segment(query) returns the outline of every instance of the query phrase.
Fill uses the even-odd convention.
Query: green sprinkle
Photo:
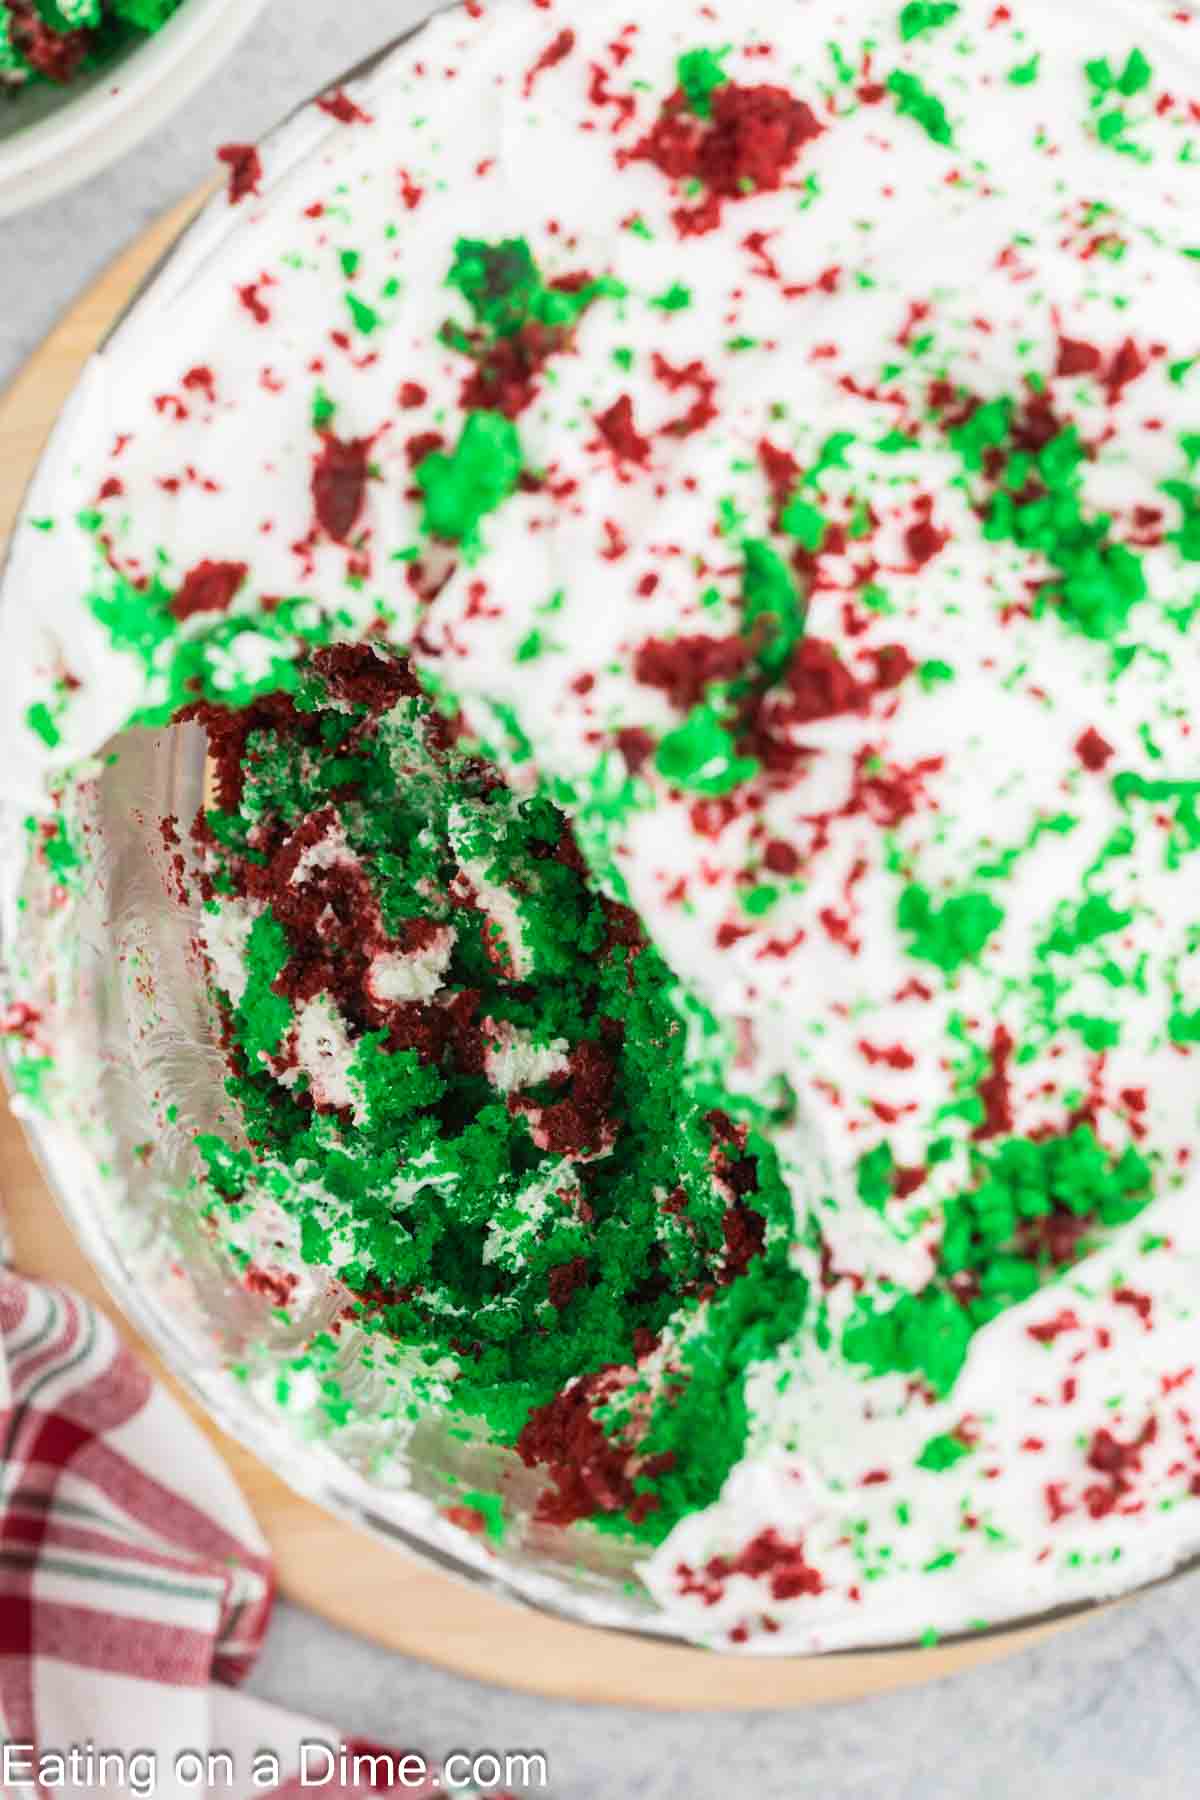
[[[1176,545],[1182,558],[1191,562],[1200,562],[1200,487],[1184,480],[1172,480],[1162,484],[1162,491],[1177,502],[1181,513],[1180,529],[1169,535],[1169,541]]]
[[[972,1447],[955,1434],[943,1434],[932,1438],[927,1442],[917,1460],[917,1466],[935,1473],[947,1471],[972,1454]]]
[[[1028,86],[1037,82],[1040,72],[1041,54],[1037,53],[1026,62],[1016,65],[1008,72],[1007,79],[1010,84],[1016,86]]]
[[[716,712],[705,704],[693,709],[684,725],[663,739],[658,751],[656,765],[661,775],[673,785],[687,791],[718,797],[731,793],[758,774],[759,765],[756,760],[739,755],[735,740]]]
[[[742,592],[743,624],[747,633],[755,633],[764,621],[771,627],[768,641],[757,650],[757,664],[765,679],[774,680],[786,668],[805,629],[806,608],[790,569],[770,544],[762,540],[748,538],[743,541],[744,568]]]
[[[1178,1010],[1173,1011],[1168,1022],[1168,1035],[1172,1043],[1183,1046],[1200,1043],[1200,1009],[1188,1013]]]
[[[887,87],[896,99],[899,115],[913,118],[933,141],[944,146],[953,144],[953,130],[943,103],[938,97],[928,90],[919,78],[907,72],[896,70],[888,77]]]
[[[693,294],[691,289],[680,283],[676,282],[662,294],[652,299],[651,304],[658,309],[670,313],[688,309],[693,303]]]
[[[356,328],[364,335],[371,336],[380,326],[380,318],[376,310],[363,301],[355,293],[346,293],[345,300]]]
[[[908,42],[943,27],[959,15],[962,7],[953,0],[910,0],[902,9],[899,19],[900,35],[903,41]]]
[[[797,496],[784,510],[780,519],[780,527],[786,534],[795,538],[810,552],[818,552],[822,548],[828,527],[823,515],[813,506]]]
[[[515,491],[522,467],[522,453],[518,433],[512,422],[498,413],[476,412],[469,414],[453,453],[434,452],[418,465],[414,476],[425,497],[423,529],[434,537],[471,546],[477,543],[480,521],[497,508]]]
[[[1151,84],[1153,77],[1152,66],[1141,50],[1135,47],[1131,52],[1124,68],[1116,84],[1120,92],[1127,97],[1133,97]]]
[[[872,1210],[883,1215],[894,1193],[896,1169],[891,1145],[885,1142],[863,1156],[858,1163],[856,1182],[858,1197]]]
[[[506,1534],[506,1525],[503,1499],[499,1496],[471,1490],[462,1494],[462,1503],[477,1512],[484,1520],[485,1534],[493,1543],[502,1544]]]
[[[742,899],[743,908],[750,916],[758,918],[766,916],[778,903],[781,897],[780,889],[770,885],[759,885],[745,892]]]
[[[815,484],[825,472],[831,469],[849,469],[847,453],[857,440],[854,433],[846,431],[831,434],[822,444],[816,461],[806,477],[808,483]]]
[[[515,656],[516,663],[528,663],[536,660],[544,654],[548,646],[543,634],[534,628],[522,641],[516,649]]]
[[[899,902],[897,917],[900,929],[913,935],[909,952],[915,959],[932,962],[946,973],[953,973],[965,963],[977,961],[992,935],[1004,921],[1005,912],[989,895],[979,892],[967,893],[950,898],[938,907],[927,889],[915,884],[906,889]]]
[[[732,51],[732,45],[717,51],[702,48],[686,53],[679,58],[677,66],[678,84],[687,98],[690,110],[699,117],[708,118],[712,116],[712,94],[720,87],[728,84],[730,78],[723,64]]]
[[[29,728],[48,748],[55,748],[61,742],[61,734],[50,709],[44,702],[38,702],[28,708],[26,715],[26,722]]]

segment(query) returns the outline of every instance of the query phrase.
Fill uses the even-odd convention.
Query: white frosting
[[[425,1000],[434,997],[439,991],[451,958],[456,938],[454,928],[443,926],[423,949],[410,952],[382,952],[373,959],[366,980],[367,988],[373,999],[384,1004]]]
[[[294,1054],[297,1064],[277,1076],[283,1086],[294,1086],[300,1074],[307,1076],[309,1092],[318,1108],[357,1112],[363,1102],[352,1075],[355,1047],[349,1035],[346,1022],[336,1004],[328,994],[321,993],[297,1007],[295,1022],[289,1029],[284,1048]]]
[[[567,1073],[569,1066],[569,1045],[563,1038],[540,1046],[530,1033],[505,1021],[484,1020],[483,1027],[486,1041],[485,1072],[489,1080],[498,1091],[507,1094],[538,1085],[556,1074]]]

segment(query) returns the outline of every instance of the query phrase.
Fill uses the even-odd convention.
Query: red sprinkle
[[[675,366],[659,353],[655,351],[652,365],[655,378],[673,391],[691,387],[695,392],[697,399],[687,413],[663,428],[663,435],[687,437],[701,430],[720,415],[714,399],[717,388],[716,380],[698,359],[680,367]]]
[[[825,1585],[821,1573],[806,1561],[803,1542],[788,1543],[773,1527],[768,1527],[749,1542],[736,1558],[714,1556],[698,1570],[682,1562],[676,1568],[680,1595],[696,1595],[707,1606],[717,1605],[724,1596],[727,1582],[731,1577],[742,1576],[768,1583],[773,1598],[779,1601],[822,1594]]]
[[[342,89],[338,88],[319,97],[316,103],[319,108],[340,122],[346,124],[371,122],[371,116],[358,106],[354,100]]]
[[[921,569],[938,556],[950,540],[951,533],[936,526],[932,518],[932,500],[923,496],[918,503],[919,520],[906,532],[905,543],[910,558],[916,569]]]
[[[1076,1314],[1069,1309],[1063,1309],[1052,1319],[1043,1323],[1027,1327],[1027,1334],[1036,1341],[1045,1344],[1051,1343],[1064,1333],[1081,1329],[1080,1322]]]
[[[1151,1329],[1152,1314],[1153,1308],[1151,1298],[1128,1287],[1123,1287],[1114,1291],[1113,1299],[1116,1304],[1131,1307],[1147,1330]]]
[[[269,323],[272,315],[260,296],[260,290],[263,286],[271,284],[271,277],[263,275],[257,283],[246,284],[235,289],[242,304],[258,324],[265,325]]]
[[[992,1066],[989,1075],[979,1083],[978,1095],[984,1106],[984,1119],[972,1134],[975,1141],[985,1141],[1003,1133],[1010,1133],[1014,1128],[1014,1116],[1012,1103],[1009,1066],[1015,1044],[1013,1037],[1003,1025],[996,1025],[991,1050]]]
[[[574,31],[568,28],[559,33],[528,71],[524,80],[523,93],[527,99],[531,96],[539,76],[544,72],[554,68],[564,61],[575,47],[576,35]]]
[[[1083,766],[1091,772],[1101,772],[1115,754],[1115,749],[1093,728],[1088,728],[1076,742],[1075,749]]]
[[[595,423],[604,441],[619,461],[646,465],[652,452],[650,442],[637,430],[631,396],[623,395],[604,412],[595,415]]]
[[[1127,386],[1144,374],[1150,366],[1151,357],[1139,349],[1132,338],[1127,338],[1115,353],[1103,378],[1110,405],[1114,405],[1120,401]]]
[[[884,1048],[874,1046],[864,1039],[858,1041],[858,1051],[871,1066],[883,1065],[898,1071],[908,1071],[915,1067],[916,1058],[900,1044]]]

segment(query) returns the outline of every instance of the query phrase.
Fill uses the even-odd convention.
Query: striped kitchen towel
[[[70,1292],[26,1281],[0,1266],[0,1793],[4,1800],[79,1800],[99,1794],[118,1800],[249,1800],[250,1795],[320,1793],[330,1800],[396,1794],[429,1798],[443,1790],[419,1757],[348,1743],[328,1726],[280,1712],[236,1692],[264,1640],[274,1588],[268,1547],[215,1449],[121,1342],[108,1319]]]

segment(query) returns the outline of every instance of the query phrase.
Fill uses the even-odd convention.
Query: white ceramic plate
[[[106,67],[60,89],[38,82],[9,101],[0,98],[0,218],[48,199],[107,168],[180,107],[230,53],[264,7],[267,0],[187,0],[158,33],[143,40]]]

